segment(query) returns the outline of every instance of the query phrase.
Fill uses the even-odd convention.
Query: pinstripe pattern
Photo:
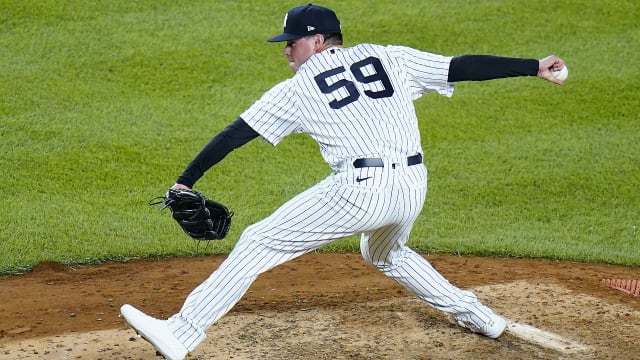
[[[360,45],[352,48],[327,50],[310,58],[292,78],[277,85],[240,116],[274,146],[285,136],[294,132],[306,132],[318,142],[324,158],[334,170],[330,176],[287,202],[265,219],[247,228],[228,257],[214,273],[188,296],[180,312],[169,319],[168,324],[179,340],[192,350],[204,339],[206,330],[231,309],[240,299],[258,275],[278,265],[339,239],[361,233],[361,251],[364,258],[386,275],[406,287],[431,306],[457,315],[459,319],[479,324],[488,321],[492,311],[477,302],[476,296],[452,285],[421,256],[406,246],[411,229],[422,208],[427,190],[427,170],[423,164],[407,166],[407,156],[422,152],[413,101],[426,92],[434,92],[450,97],[454,88],[446,80],[450,58],[402,47],[369,45]],[[359,157],[382,157],[385,167],[355,168],[350,164]],[[346,86],[329,87],[342,79],[355,86],[355,90]],[[327,72],[341,67],[345,69],[336,76],[326,77]],[[389,81],[382,75],[375,58],[379,60]],[[323,80],[329,90],[321,91]]]
[[[293,132],[306,132],[319,143],[322,155],[329,165],[336,169],[342,161],[355,158],[378,156],[385,157],[404,157],[421,152],[420,136],[413,101],[426,92],[436,92],[448,96],[452,96],[453,86],[447,80],[450,58],[419,51],[404,47],[363,44],[348,48],[327,50],[313,56],[302,65],[294,77],[278,84],[240,116],[267,140],[275,145],[283,138]],[[353,74],[348,70],[352,64],[371,56],[379,58],[393,86],[394,96],[374,99],[362,94],[358,100],[338,110],[333,109],[328,105],[331,100],[347,97],[343,88],[329,94],[323,94],[314,80],[315,75],[341,66],[347,69],[342,73],[328,79],[328,83],[344,79],[354,84],[359,93],[380,89],[381,82],[363,83],[355,79]],[[370,70],[370,66],[363,69]]]

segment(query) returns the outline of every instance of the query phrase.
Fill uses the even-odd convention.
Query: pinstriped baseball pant
[[[475,295],[452,285],[431,266],[428,261],[405,245],[414,222],[422,209],[427,189],[427,171],[423,164],[411,166],[387,163],[385,167],[355,169],[351,167],[335,173],[287,202],[268,217],[246,229],[227,258],[212,275],[191,292],[180,311],[168,319],[169,327],[180,341],[191,351],[205,338],[205,330],[223,316],[240,300],[258,275],[278,265],[321,247],[335,240],[361,233],[361,251],[364,258],[385,274],[410,290],[417,296],[433,307],[479,323],[487,322],[492,311],[478,302]]]

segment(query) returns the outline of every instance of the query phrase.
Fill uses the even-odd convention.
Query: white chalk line
[[[507,319],[507,325],[506,332],[507,332],[521,339],[549,349],[555,350],[565,354],[585,353],[591,350],[588,346],[568,339],[560,335],[537,328],[533,326],[518,323]]]

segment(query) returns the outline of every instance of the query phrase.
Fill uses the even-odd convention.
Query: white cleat
[[[453,314],[448,314],[447,319],[452,323],[459,326],[470,330],[475,333],[486,336],[490,338],[495,339],[499,338],[504,332],[507,326],[507,321],[503,318],[495,314],[493,314],[490,320],[486,323],[479,326],[473,323],[467,321],[463,321],[459,319]]]
[[[147,315],[129,304],[125,304],[121,308],[120,312],[129,326],[133,328],[139,336],[143,338],[154,346],[155,350],[166,359],[171,360],[182,360],[187,356],[188,350],[174,335],[167,326],[166,321],[157,319]]]

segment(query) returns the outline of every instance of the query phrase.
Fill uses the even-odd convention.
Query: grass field
[[[288,1],[64,1],[0,1],[0,213],[0,274],[21,272],[44,260],[71,264],[228,252],[244,227],[270,214],[277,206],[330,173],[312,140],[302,135],[291,136],[276,148],[257,140],[236,151],[202,178],[196,188],[228,205],[237,213],[229,238],[204,248],[187,239],[167,214],[147,205],[150,199],[163,193],[205,143],[270,87],[291,75],[279,45],[265,43],[265,39],[280,32],[285,11],[299,4]],[[566,60],[571,74],[563,88],[531,78],[459,83],[452,99],[429,94],[416,102],[431,181],[425,209],[417,222],[410,245],[421,252],[546,258],[640,266],[640,117],[640,69],[637,65],[640,11],[634,1],[359,1],[321,3],[336,10],[342,21],[346,45],[364,42],[405,45],[448,56],[470,53],[539,58],[555,53]],[[329,246],[326,251],[357,251],[357,239],[347,239]]]

